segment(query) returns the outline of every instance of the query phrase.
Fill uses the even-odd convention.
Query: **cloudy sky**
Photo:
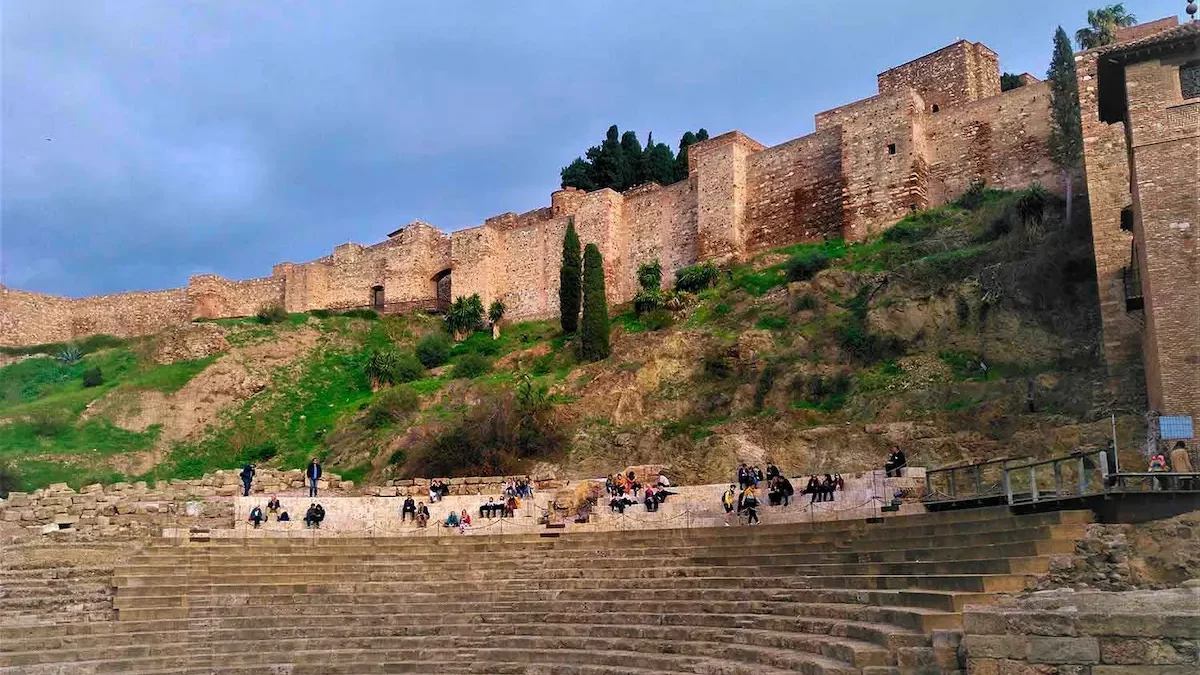
[[[829,0],[454,1],[350,0],[341,1],[0,0],[2,78],[0,284],[69,296],[182,286],[193,273],[216,273],[235,278],[267,276],[273,263],[318,258],[343,241],[376,242],[401,224],[420,218],[449,231],[478,224],[489,215],[546,206],[562,166],[600,139],[610,123],[675,143],[684,129],[706,127],[713,135],[737,128],[769,146],[812,131],[812,114],[874,93],[874,74],[961,38],[983,41],[999,53],[1003,70],[1044,75],[1056,24],[1074,32],[1093,3],[1074,0],[908,0],[853,2]],[[1143,21],[1183,12],[1186,0],[1128,0],[1125,5]]]

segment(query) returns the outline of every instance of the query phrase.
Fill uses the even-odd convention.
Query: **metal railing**
[[[1026,461],[1028,459],[1007,457],[977,463],[929,470],[925,475],[926,487],[924,503],[939,503],[992,498],[999,498],[1005,495],[1003,478],[1010,463]]]
[[[1105,492],[1108,482],[1107,453],[1103,450],[1090,450],[1005,468],[1003,477],[1004,493],[1009,505],[1079,497]]]

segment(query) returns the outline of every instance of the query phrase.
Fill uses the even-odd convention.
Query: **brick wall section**
[[[1049,106],[1049,84],[1033,83],[991,97],[922,117],[926,143],[931,155],[929,200],[933,203],[944,203],[962,194],[974,180],[984,180],[990,186],[1008,189],[1022,188],[1033,182],[1039,182],[1048,189],[1062,193],[1062,180],[1048,153],[1047,141],[1050,130],[1050,120],[1046,112]]]
[[[1162,61],[1152,60],[1131,64],[1125,68],[1131,150],[1134,173],[1135,238],[1139,243],[1140,266],[1145,305],[1144,355],[1150,406],[1164,414],[1187,415],[1200,420],[1200,185],[1196,173],[1200,165],[1200,99],[1182,100],[1178,68],[1184,59]]]
[[[636,291],[636,266],[657,258],[663,264],[665,285],[672,283],[675,269],[703,260],[740,260],[774,247],[837,236],[860,241],[910,212],[957,197],[973,177],[982,177],[994,185],[1016,188],[1046,179],[1048,161],[1043,152],[1049,117],[1044,86],[1031,85],[1000,96],[997,56],[984,46],[963,40],[878,76],[880,95],[816,115],[816,132],[768,149],[737,130],[699,143],[689,151],[689,179],[671,186],[642,186],[621,194],[606,189],[590,193],[570,189],[553,192],[549,207],[488,218],[482,225],[448,234],[416,221],[376,245],[342,244],[327,256],[304,263],[277,263],[268,278],[238,281],[207,275],[193,278],[187,289],[74,300],[6,290],[0,296],[0,344],[27,344],[66,339],[96,331],[130,334],[202,317],[250,316],[267,303],[282,301],[289,312],[371,305],[374,286],[382,286],[388,306],[432,306],[437,296],[434,277],[449,269],[452,296],[479,294],[485,304],[503,298],[511,320],[556,316],[561,237],[568,217],[573,215],[583,243],[596,242],[604,255],[610,305],[628,301]]]
[[[1124,124],[1119,123],[1110,125],[1100,121],[1098,112],[1097,49],[1076,54],[1076,64],[1081,108],[1084,145],[1084,170],[1091,217],[1092,237],[1103,331],[1103,348],[1105,360],[1110,366],[1141,358],[1140,323],[1126,312],[1122,268],[1129,264],[1133,235],[1120,229],[1120,211],[1132,202]]]
[[[746,207],[746,247],[749,252],[757,252],[801,241],[817,240],[840,236],[842,229],[842,131],[838,125],[750,155],[748,181],[751,198]]]
[[[915,90],[921,97],[925,112],[932,112],[934,104],[943,109],[964,104],[1000,93],[998,56],[984,45],[963,40],[877,75],[878,89],[881,95],[902,93],[910,89]]]
[[[968,606],[963,614],[963,637],[960,647],[968,672],[977,675],[1015,675],[1034,672],[1046,675],[1179,675],[1200,671],[1200,589],[1185,588],[1165,591],[1101,592],[1057,592],[1011,602],[1009,607]]]

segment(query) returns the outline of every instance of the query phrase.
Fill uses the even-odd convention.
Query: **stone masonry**
[[[659,258],[669,285],[676,269],[705,260],[739,260],[778,246],[835,237],[861,241],[912,211],[952,200],[977,179],[1003,188],[1020,188],[1038,182],[1054,187],[1054,172],[1046,147],[1049,120],[1047,84],[1029,78],[1026,86],[1001,94],[997,55],[982,44],[961,41],[878,75],[878,95],[817,115],[814,133],[769,148],[735,130],[691,147],[689,179],[670,186],[644,185],[621,194],[608,189],[587,193],[569,189],[552,193],[549,207],[491,217],[479,226],[447,233],[416,221],[374,245],[342,244],[326,257],[304,263],[278,263],[269,277],[240,281],[210,275],[193,276],[186,288],[73,299],[0,287],[0,345],[27,345],[68,340],[94,333],[134,336],[196,319],[249,316],[265,305],[280,304],[290,311],[376,306],[388,312],[437,307],[439,283],[449,277],[452,296],[479,293],[486,306],[494,299],[504,300],[514,321],[555,315],[561,239],[568,219],[573,218],[584,242],[595,242],[604,254],[610,304],[628,301],[636,291],[636,266]]]
[[[1200,21],[1179,25],[1171,18],[1121,34],[1118,45],[1082,53],[1078,58],[1085,141],[1085,160],[1103,325],[1105,358],[1111,366],[1140,360],[1144,366],[1150,408],[1164,415],[1188,415],[1200,421],[1200,232],[1200,184],[1196,178],[1200,163],[1200,91],[1185,88],[1183,82],[1200,70]]]

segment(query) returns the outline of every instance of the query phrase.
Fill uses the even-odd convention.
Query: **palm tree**
[[[1087,16],[1089,27],[1080,29],[1076,33],[1076,40],[1080,48],[1084,50],[1091,49],[1115,43],[1117,29],[1131,26],[1137,23],[1136,17],[1126,11],[1122,3],[1117,3],[1097,10],[1089,10]]]

